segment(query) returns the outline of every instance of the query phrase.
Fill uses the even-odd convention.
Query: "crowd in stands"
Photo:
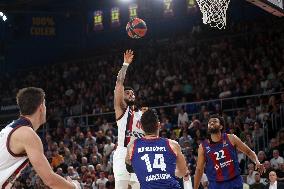
[[[250,148],[256,151],[259,159],[268,171],[262,175],[255,171],[253,164],[240,152],[238,156],[245,182],[253,189],[260,188],[267,183],[269,171],[275,170],[280,182],[284,182],[284,129],[279,129],[283,124],[273,129],[271,115],[275,116],[277,125],[283,123],[279,120],[283,116],[281,109],[284,105],[284,94],[273,94],[284,90],[284,52],[283,47],[284,33],[281,27],[267,31],[259,31],[255,33],[244,32],[227,37],[202,40],[193,39],[194,34],[186,35],[165,41],[151,41],[145,49],[135,50],[135,60],[128,70],[126,84],[132,86],[136,92],[137,104],[142,105],[159,106],[190,102],[196,102],[196,104],[181,104],[177,106],[168,108],[158,107],[162,127],[160,131],[160,136],[170,138],[179,142],[193,176],[196,164],[197,148],[201,141],[207,137],[207,122],[211,112],[222,114],[226,121],[226,132],[238,135]],[[93,114],[113,111],[113,91],[117,73],[122,64],[123,57],[121,52],[116,54],[107,55],[69,63],[50,65],[43,69],[33,70],[17,74],[17,78],[10,75],[2,76],[0,86],[0,99],[7,99],[21,87],[30,86],[37,86],[43,88],[47,95],[49,122],[50,131],[45,134],[43,139],[45,154],[56,173],[65,176],[82,181],[86,189],[114,189],[114,178],[112,168],[113,153],[117,144],[117,129],[112,121],[102,118],[94,120],[91,127],[82,127],[84,123],[71,119],[64,123],[62,118],[70,115]],[[46,188],[43,183],[30,166],[15,183],[13,188]],[[201,101],[248,95],[263,94],[257,98],[247,98],[233,107],[219,101],[197,104]],[[236,108],[241,104],[242,108],[231,112],[221,111],[227,108]],[[207,188],[206,175],[203,180],[203,188]]]

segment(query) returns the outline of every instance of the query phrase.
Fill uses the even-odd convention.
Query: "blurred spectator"
[[[252,136],[254,140],[254,143],[257,145],[255,146],[257,150],[265,148],[264,147],[263,139],[264,133],[263,128],[261,128],[259,123],[258,122],[254,122],[254,130],[252,132]]]
[[[69,166],[67,169],[67,177],[68,175],[71,179],[75,180],[78,180],[80,178],[78,173],[74,168],[73,166]]]
[[[249,148],[254,149],[254,144],[255,144],[253,140],[252,136],[249,132],[248,135],[247,133],[243,142],[249,147]]]
[[[188,133],[187,129],[185,129],[182,131],[182,135],[183,136],[179,137],[179,143],[181,147],[184,147],[184,143],[187,142],[191,144],[193,143],[192,139],[193,140],[191,137]]]
[[[88,166],[88,158],[86,157],[82,157],[81,160],[81,166]]]
[[[267,160],[266,155],[264,151],[259,151],[257,155],[259,162],[262,164]]]
[[[106,184],[108,180],[109,179],[105,178],[105,173],[104,172],[100,172],[99,175],[99,179],[97,179],[96,184],[98,188],[99,189],[105,189],[106,188]]]
[[[115,189],[115,185],[114,176],[115,175],[112,174],[108,175],[108,180],[105,185],[105,188],[108,189]]]
[[[180,128],[184,126],[182,125],[185,125],[189,123],[189,120],[188,115],[184,110],[183,108],[180,108],[178,116],[178,127]]]
[[[277,138],[272,138],[270,141],[269,152],[268,150],[267,156],[268,154],[268,159],[274,158],[273,157],[273,152],[274,150],[278,150],[279,152],[279,145],[277,140],[275,139]]]
[[[87,139],[86,137],[84,145],[86,146],[90,146],[91,147],[95,146],[96,142],[96,138],[94,137],[90,131],[88,132],[87,133]]]
[[[247,170],[248,174],[247,176],[246,183],[249,185],[251,185],[255,183],[255,175],[257,172],[256,170],[255,172],[255,167],[253,163],[249,163],[251,164],[248,164],[248,168]]]
[[[71,157],[70,165],[76,169],[80,166],[80,164],[78,160],[77,159],[77,155],[76,154],[72,154]]]
[[[56,171],[57,174],[63,177],[64,177],[63,171],[61,167],[58,167]]]
[[[277,139],[278,139],[279,148],[280,156],[282,156],[283,158],[284,154],[284,129],[281,129],[278,133]],[[282,94],[282,95],[284,99],[284,94]]]
[[[52,159],[51,166],[54,168],[56,168],[63,163],[64,163],[64,157],[58,153],[58,150],[55,150],[52,152],[53,156],[52,154]]]
[[[269,178],[269,174],[271,171],[275,171],[271,166],[270,162],[269,161],[265,161],[264,164],[263,164],[266,171],[260,176],[263,178],[268,179]]]
[[[276,171],[271,171],[269,174],[269,184],[264,188],[267,189],[280,189],[284,188],[284,184],[280,182],[277,182],[277,176],[275,172]]]
[[[283,182],[284,182],[284,163],[281,163],[280,165],[280,169],[276,171],[278,177],[278,181]]]
[[[255,175],[255,183],[250,186],[250,189],[264,189],[265,187],[264,180],[262,183],[261,180],[260,173],[257,172]]]
[[[115,145],[116,144],[112,143],[112,141],[110,137],[106,137],[106,144],[104,146],[103,155],[107,157],[109,157],[109,156],[113,150]]]
[[[106,137],[105,137],[103,132],[100,130],[96,133],[96,141],[97,143],[98,151],[100,154],[104,154],[103,153],[104,146],[106,142]]]
[[[110,172],[112,170],[112,166],[110,162],[111,161],[109,161],[107,156],[104,156],[102,160],[101,169],[105,172]]]
[[[240,151],[236,151],[238,152],[238,157],[239,165],[241,170],[241,174],[244,174],[245,170],[246,158],[245,154]]]
[[[284,161],[283,156],[282,158],[279,154],[279,151],[275,149],[274,151],[273,149],[273,157],[270,161],[272,167],[276,170],[280,168],[280,164],[283,163],[284,163]]]

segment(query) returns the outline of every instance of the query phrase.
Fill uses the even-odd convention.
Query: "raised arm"
[[[205,162],[205,156],[204,151],[202,145],[203,144],[200,144],[198,150],[198,155],[197,164],[195,172],[194,181],[194,189],[198,189],[200,184],[201,178],[204,172]]]
[[[188,170],[185,158],[181,151],[181,147],[180,146],[176,141],[170,140],[169,139],[169,143],[171,147],[176,155],[177,159],[176,160],[176,170],[175,175],[178,177],[182,177],[186,176],[186,175],[188,171]]]
[[[51,167],[44,154],[43,147],[41,140],[38,136],[32,129],[33,128],[24,127],[20,127],[17,132],[20,133],[21,137],[17,137],[17,141],[22,144],[32,165],[36,172],[46,185],[53,189],[74,189],[81,188],[79,183],[76,181],[71,182],[67,180],[53,172],[52,168]]]
[[[127,50],[124,54],[124,61],[123,65],[120,70],[117,77],[116,84],[114,92],[114,106],[116,118],[117,119],[122,115],[127,105],[126,104],[124,100],[124,82],[126,74],[128,67],[132,62],[134,56],[132,50]]]
[[[253,151],[244,143],[235,135],[234,134],[230,134],[228,135],[229,139],[234,146],[240,151],[247,155],[251,160],[252,161],[256,164],[256,167],[259,171],[261,175],[265,170],[263,165],[261,164],[260,163],[257,156],[255,152]]]

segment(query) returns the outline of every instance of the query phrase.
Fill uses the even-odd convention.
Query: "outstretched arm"
[[[76,181],[68,181],[64,179],[64,178],[53,172],[53,171],[44,154],[42,143],[40,139],[36,133],[30,128],[26,127],[23,127],[19,128],[18,132],[20,132],[22,137],[17,137],[18,141],[18,142],[22,144],[32,165],[36,172],[47,186],[54,189],[74,189],[81,188],[79,183]]]
[[[244,143],[235,135],[234,134],[230,134],[229,136],[228,134],[229,139],[234,146],[240,151],[247,155],[251,160],[252,161],[256,164],[256,167],[259,171],[261,175],[264,171],[265,170],[263,165],[261,164],[260,163],[257,156],[255,152],[253,151]]]
[[[196,167],[194,179],[194,189],[198,189],[200,184],[201,178],[204,172],[205,162],[205,158],[204,151],[202,145],[202,144],[199,145],[198,154],[197,165]]]
[[[116,84],[114,92],[114,106],[116,118],[117,119],[122,115],[126,107],[126,104],[124,100],[124,82],[126,74],[128,67],[132,62],[134,56],[132,50],[127,50],[124,54],[124,61],[123,65],[120,70],[117,77]]]

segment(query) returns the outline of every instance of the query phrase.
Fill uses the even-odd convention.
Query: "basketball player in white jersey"
[[[0,189],[6,189],[11,188],[15,179],[19,176],[21,172],[27,165],[29,161],[36,172],[46,185],[53,189],[77,189],[81,188],[79,183],[77,181],[67,180],[53,172],[51,167],[44,154],[43,147],[41,140],[35,131],[43,124],[46,122],[46,117],[45,94],[43,90],[39,88],[30,87],[19,90],[17,97],[16,97],[20,112],[20,117],[18,120],[14,121],[1,130],[0,135]]]
[[[124,61],[123,65],[118,74],[115,88],[114,93],[114,105],[115,113],[118,129],[118,145],[116,151],[114,152],[113,167],[114,174],[115,178],[115,189],[127,189],[129,184],[134,189],[139,189],[140,185],[136,176],[134,173],[129,173],[126,168],[125,159],[127,152],[127,145],[136,138],[141,138],[144,134],[143,130],[141,129],[141,125],[140,118],[141,120],[142,110],[135,111],[134,108],[135,97],[133,89],[124,86],[124,81],[126,73],[128,67],[132,62],[134,56],[132,50],[127,50],[124,54]]]

